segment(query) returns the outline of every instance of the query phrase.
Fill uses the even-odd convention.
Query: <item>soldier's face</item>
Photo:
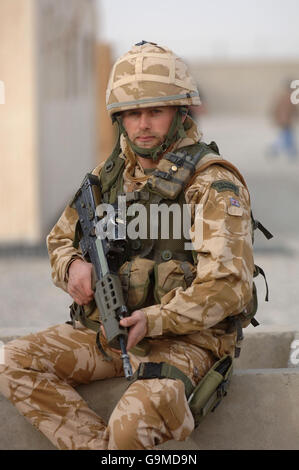
[[[143,108],[125,111],[122,114],[123,124],[130,140],[136,145],[142,148],[151,148],[161,144],[164,140],[168,132],[177,108],[171,106],[167,107],[161,107]]]

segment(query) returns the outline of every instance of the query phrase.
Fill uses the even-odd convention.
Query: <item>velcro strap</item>
[[[145,363],[140,363],[138,368],[134,375],[130,385],[137,380],[151,379],[158,378],[158,379],[169,378],[175,380],[180,379],[184,384],[185,388],[185,392],[187,399],[191,394],[194,388],[194,387],[191,381],[181,370],[176,367],[164,362],[157,363],[153,362],[143,362]]]

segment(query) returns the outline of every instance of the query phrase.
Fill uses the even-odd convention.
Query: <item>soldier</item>
[[[112,155],[92,172],[100,178],[103,201],[113,203],[119,194],[126,194],[127,203],[138,200],[148,211],[151,204],[189,204],[191,216],[191,241],[196,242],[196,218],[203,218],[203,233],[198,247],[194,242],[193,251],[186,250],[182,238],[129,240],[129,258],[119,271],[131,316],[120,320],[129,330],[127,347],[134,372],[142,364],[146,365],[120,398],[107,424],[83,401],[73,386],[101,379],[123,376],[123,370],[119,351],[109,349],[102,339],[102,345],[113,359],[108,363],[97,347],[93,330],[78,324],[76,330],[69,324],[59,325],[8,343],[5,350],[5,364],[0,370],[0,390],[32,424],[48,437],[58,449],[149,449],[170,439],[183,440],[193,431],[195,422],[188,401],[191,392],[219,359],[234,356],[238,338],[237,320],[252,300],[253,270],[251,215],[249,194],[244,180],[236,168],[220,156],[215,143],[205,144],[194,122],[188,115],[188,107],[201,104],[196,86],[183,61],[167,48],[143,41],[135,46],[114,64],[107,90],[107,110],[119,129],[119,137]],[[75,209],[68,205],[48,236],[47,242],[54,284],[70,294],[74,301],[87,312],[93,298],[91,283],[91,264],[84,259],[74,240],[78,217]],[[99,317],[96,310],[88,313],[90,320]],[[192,164],[196,167],[192,178],[187,170]],[[146,347],[137,349],[142,339]],[[195,210],[200,203],[202,214]],[[156,368],[161,362],[168,367]]]

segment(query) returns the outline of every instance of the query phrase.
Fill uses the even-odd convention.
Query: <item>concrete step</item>
[[[158,449],[187,450],[203,449],[207,450],[248,449],[268,450],[281,449],[299,449],[299,367],[287,367],[290,349],[297,333],[287,329],[246,333],[241,357],[237,361],[230,388],[227,395],[214,413],[210,413],[185,442],[170,441],[158,447]],[[0,449],[14,450],[19,449],[39,449],[43,450],[54,449],[51,443],[38,431],[31,426],[5,398],[0,395]],[[107,421],[115,405],[128,384],[125,379],[112,379],[80,386],[77,390],[93,409]],[[256,368],[250,368],[254,362]]]

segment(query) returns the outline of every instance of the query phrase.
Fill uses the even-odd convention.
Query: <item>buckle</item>
[[[148,363],[140,363],[138,368],[137,371],[137,379],[141,379],[139,380],[146,379],[161,378],[162,362],[158,363],[150,362],[146,362]]]

